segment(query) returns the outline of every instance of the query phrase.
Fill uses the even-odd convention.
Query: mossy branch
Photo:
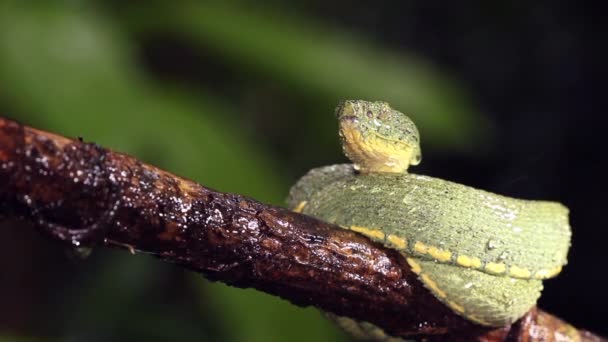
[[[423,287],[400,254],[353,232],[277,207],[267,205],[237,194],[221,193],[141,162],[132,157],[91,144],[24,126],[0,117],[0,216],[17,217],[29,222],[52,239],[76,246],[107,246],[145,252],[203,274],[207,278],[243,288],[252,287],[281,297],[299,306],[311,305],[337,314],[371,322],[397,336],[459,341],[554,341],[569,337],[590,341],[606,341],[588,332],[579,330],[535,307],[514,325],[497,329],[480,327],[461,318],[438,301]]]

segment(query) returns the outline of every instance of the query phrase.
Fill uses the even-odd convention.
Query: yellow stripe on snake
[[[398,251],[403,255],[422,283],[440,300],[458,314],[474,322],[489,326],[503,326],[517,320],[535,304],[542,290],[542,279],[556,276],[566,263],[571,234],[568,218],[568,209],[560,203],[514,199],[441,179],[408,173],[408,166],[420,164],[421,156],[419,133],[413,122],[405,115],[393,109],[386,102],[345,101],[338,106],[336,112],[340,125],[340,135],[344,152],[353,163],[321,167],[311,170],[292,187],[288,201],[289,208],[357,232]],[[363,323],[341,318],[337,321],[345,327]]]

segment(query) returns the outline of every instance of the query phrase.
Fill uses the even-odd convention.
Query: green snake
[[[502,326],[512,323],[535,305],[542,289],[542,280],[556,276],[566,263],[571,234],[568,218],[568,209],[560,203],[514,199],[445,180],[406,172],[409,166],[419,164],[421,160],[420,140],[417,128],[407,116],[391,108],[386,102],[343,101],[335,111],[340,124],[339,133],[345,154],[354,163],[326,166],[311,170],[292,187],[288,200],[291,209],[357,232],[400,252],[423,284],[438,299],[458,314],[473,322],[488,326]],[[341,318],[342,326],[356,324]]]

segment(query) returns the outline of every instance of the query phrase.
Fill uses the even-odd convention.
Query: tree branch
[[[585,331],[577,330],[554,316],[535,308],[512,326],[496,329],[480,327],[461,318],[438,301],[423,287],[400,254],[353,232],[284,209],[263,204],[241,195],[217,192],[139,161],[129,156],[111,151],[90,143],[70,139],[24,126],[12,121],[0,118],[0,216],[20,218],[30,222],[49,237],[75,246],[103,245],[150,253],[162,259],[201,273],[207,278],[243,288],[250,287],[279,296],[299,306],[313,305],[326,311],[374,323],[394,335],[406,337],[426,337],[431,340],[524,341],[554,341],[569,337],[592,341],[606,341]]]

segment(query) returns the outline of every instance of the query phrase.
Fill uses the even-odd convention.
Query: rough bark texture
[[[0,118],[0,216],[20,218],[31,222],[42,232],[53,239],[73,245],[102,245],[152,253],[162,259],[201,273],[207,278],[243,288],[251,287],[282,297],[299,306],[313,305],[327,311],[374,323],[394,335],[456,341],[556,341],[573,340],[606,341],[585,331],[577,330],[554,316],[535,308],[512,326],[498,329],[479,327],[457,316],[433,297],[418,281],[403,258],[397,253],[350,231],[280,208],[266,205],[240,195],[217,192],[139,161],[129,156],[111,151],[90,143],[70,139],[24,126],[12,121]]]

